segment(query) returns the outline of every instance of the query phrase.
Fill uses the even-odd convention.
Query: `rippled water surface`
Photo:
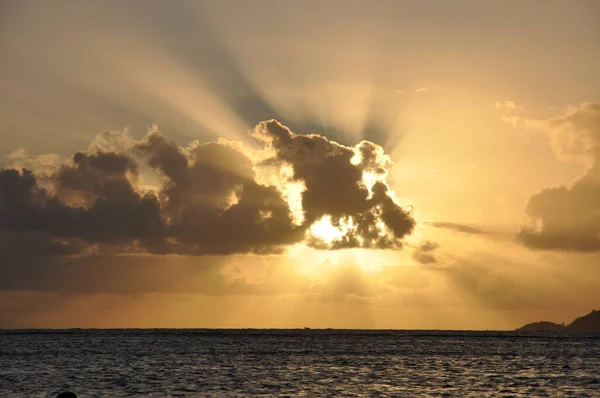
[[[54,396],[58,391],[71,390],[81,396],[244,396],[253,395],[276,396],[474,396],[600,396],[600,335],[540,335],[492,332],[419,332],[411,331],[257,330],[71,330],[67,331],[0,331],[0,397],[35,397]]]

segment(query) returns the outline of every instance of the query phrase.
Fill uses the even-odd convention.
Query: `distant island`
[[[517,331],[534,332],[541,332],[545,331],[558,332],[595,332],[600,333],[600,311],[594,310],[590,313],[576,319],[568,325],[561,324],[545,321],[531,323],[518,328]]]

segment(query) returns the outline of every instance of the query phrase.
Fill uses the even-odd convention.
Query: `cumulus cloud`
[[[209,252],[223,254],[237,252],[279,252],[281,246],[294,243],[302,239],[304,226],[296,226],[291,223],[289,208],[279,192],[272,186],[264,186],[257,183],[251,160],[242,153],[224,143],[193,144],[185,155],[176,145],[157,133],[152,133],[142,141],[135,148],[148,157],[150,165],[163,174],[166,179],[160,193],[163,203],[163,215],[169,228],[169,235],[176,238],[179,244],[194,248],[203,253]]]
[[[34,171],[12,167],[0,170],[0,233],[3,242],[0,248],[1,253],[75,254],[90,253],[216,254],[247,253],[265,254],[282,252],[288,245],[304,241],[323,250],[354,247],[375,248],[400,248],[404,237],[412,232],[415,222],[409,210],[399,206],[386,181],[390,160],[379,145],[364,141],[353,147],[343,146],[322,136],[295,134],[275,120],[259,123],[251,134],[259,145],[251,148],[223,140],[203,144],[196,142],[183,149],[167,139],[155,128],[139,142],[126,136],[105,135],[87,151],[75,153],[68,161]],[[328,239],[311,230],[312,225],[328,216],[334,228],[342,233],[337,239]],[[152,190],[142,189],[142,167],[153,169],[160,185]],[[24,159],[25,151],[15,152],[14,159]]]
[[[521,242],[533,248],[542,249],[552,249],[578,251],[600,251],[600,177],[586,176],[568,187],[562,186],[546,189],[532,196],[526,207],[526,212],[532,220],[532,225],[524,226],[519,233],[519,238]]]
[[[369,248],[398,248],[402,246],[401,239],[412,232],[415,222],[410,212],[399,206],[394,199],[393,193],[386,182],[387,172],[391,162],[380,146],[364,140],[353,148],[344,146],[318,135],[297,135],[275,120],[259,123],[253,135],[265,144],[270,154],[260,164],[278,168],[288,165],[292,168],[291,180],[303,183],[302,202],[304,225],[309,226],[326,217],[331,220],[331,225],[342,232],[336,239],[328,241],[313,231],[308,231],[308,244],[320,248],[338,249],[358,247]]]
[[[550,132],[553,147],[559,156],[580,158],[586,161],[588,168],[582,177],[569,186],[560,186],[545,189],[531,197],[526,207],[526,212],[531,220],[531,224],[523,227],[518,235],[519,240],[526,245],[538,249],[549,249],[573,251],[600,251],[600,103],[586,103],[575,109],[569,109],[565,115],[544,121],[537,121],[534,125]]]

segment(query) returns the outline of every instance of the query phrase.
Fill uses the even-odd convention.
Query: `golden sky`
[[[0,4],[0,245],[0,327],[295,327],[449,329],[512,329],[537,319],[566,323],[598,306],[600,295],[600,5],[594,1],[546,1],[542,4],[513,1],[254,1],[66,1],[13,1]]]

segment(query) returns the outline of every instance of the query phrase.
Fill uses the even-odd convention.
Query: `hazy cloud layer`
[[[424,224],[437,228],[446,229],[464,233],[471,234],[482,234],[486,233],[482,229],[468,225],[450,222],[439,222],[431,221],[429,222],[425,222]]]
[[[518,107],[514,102],[509,100],[504,100],[506,101],[498,101],[494,103],[495,108],[497,109],[509,111],[520,110],[522,111],[523,109],[522,107]]]
[[[526,212],[532,221],[532,225],[523,227],[519,234],[519,240],[527,246],[538,249],[551,249],[573,251],[600,251],[600,102],[583,104],[577,108],[571,109],[563,116],[544,121],[536,121],[529,124],[545,129],[550,133],[553,147],[560,157],[581,159],[589,165],[584,175],[571,185],[548,188],[532,196],[527,204]]]
[[[378,145],[364,141],[354,147],[346,147],[319,135],[298,135],[274,120],[260,123],[252,134],[259,145],[251,147],[223,140],[204,144],[195,142],[186,148],[180,148],[155,129],[140,141],[108,136],[120,148],[94,145],[87,151],[76,153],[64,164],[49,168],[45,165],[36,172],[25,169],[8,168],[0,171],[0,252],[13,255],[38,254],[123,253],[185,254],[279,253],[288,245],[307,240],[308,244],[323,249],[335,249],[353,247],[378,248],[400,248],[402,238],[411,232],[415,223],[410,212],[399,206],[386,182],[389,159]],[[310,227],[325,216],[330,216],[332,228],[339,230],[340,237],[333,239],[319,235]],[[143,168],[154,170],[156,186],[147,187]],[[22,159],[25,153],[15,153],[15,159]]]
[[[317,262],[318,274],[307,275],[299,261],[284,255],[256,256],[241,255],[221,256],[216,255],[196,256],[169,255],[165,256],[145,255],[98,255],[94,256],[41,256],[34,259],[23,256],[13,259],[10,264],[0,267],[0,291],[28,291],[83,295],[94,294],[136,295],[141,294],[198,294],[206,296],[271,295],[300,294],[328,301],[344,300],[349,297],[373,297],[388,294],[394,283],[388,283],[388,279],[399,279],[396,271],[401,272],[403,267],[387,267],[376,272],[365,272],[352,256]]]
[[[472,251],[454,257],[452,261],[432,267],[385,266],[380,269],[363,269],[351,259],[339,258],[333,263],[329,260],[319,264],[319,275],[313,277],[302,273],[302,265],[287,256],[120,256],[48,257],[41,261],[29,262],[23,256],[10,267],[0,267],[0,327],[80,327],[115,325],[115,313],[121,313],[125,320],[121,327],[148,327],[170,319],[169,314],[182,308],[189,312],[184,318],[191,321],[187,327],[221,326],[219,316],[225,308],[214,311],[215,302],[228,303],[227,308],[251,308],[252,316],[261,322],[269,320],[277,313],[289,311],[289,306],[278,307],[279,303],[288,303],[291,307],[309,305],[352,303],[352,313],[360,310],[362,304],[387,323],[367,323],[371,327],[401,327],[406,320],[402,311],[412,307],[418,314],[434,319],[444,313],[452,320],[460,313],[469,322],[482,322],[480,328],[490,327],[490,322],[499,322],[495,328],[514,328],[533,320],[546,319],[560,322],[592,308],[600,298],[597,287],[598,273],[598,253],[567,254],[549,253],[539,257],[524,249],[532,257],[516,260],[503,254],[493,255],[486,251]],[[336,306],[311,310],[300,323],[309,322],[320,314],[327,319],[321,327],[331,327]],[[148,310],[147,325],[140,319],[139,306],[150,296],[154,298]],[[263,297],[263,306],[247,307],[248,303]],[[76,311],[72,305],[82,301]],[[441,328],[450,320],[442,319]],[[572,272],[574,262],[579,272]]]
[[[439,244],[431,241],[425,241],[417,245],[412,254],[412,258],[417,262],[421,264],[433,264],[437,263],[437,259],[434,255],[434,251],[439,248]]]

